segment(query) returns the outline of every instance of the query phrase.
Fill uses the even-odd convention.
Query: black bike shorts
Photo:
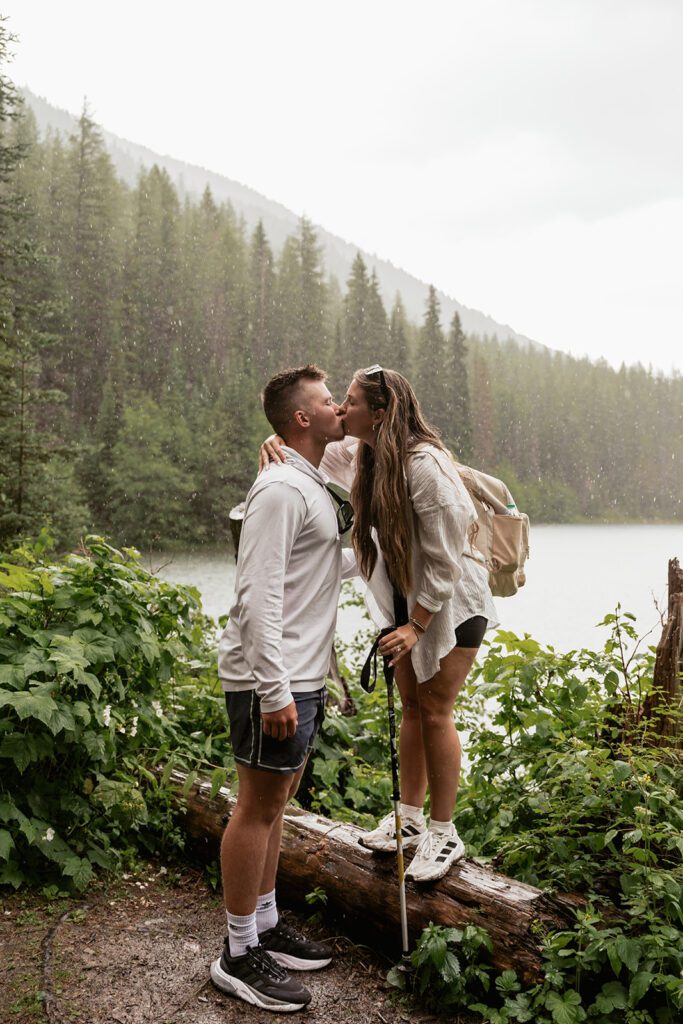
[[[487,618],[477,615],[468,619],[456,628],[455,633],[457,646],[465,648],[479,648],[484,637],[488,624]]]

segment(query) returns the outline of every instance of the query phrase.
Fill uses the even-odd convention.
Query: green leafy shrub
[[[482,945],[474,952],[463,934],[441,928],[424,934],[415,958],[418,994],[427,973],[431,1005],[470,1007],[495,1024],[511,1021],[533,1021],[542,1024],[575,1024],[586,1019],[603,1024],[669,1024],[681,1020],[683,1007],[683,777],[679,755],[651,745],[652,720],[644,714],[644,701],[652,686],[653,650],[636,647],[630,657],[624,652],[638,640],[632,618],[618,611],[603,621],[612,630],[603,650],[558,653],[528,638],[500,631],[474,675],[459,723],[468,731],[467,751],[471,762],[460,794],[455,819],[469,855],[492,863],[496,869],[544,889],[576,890],[587,898],[587,908],[576,912],[573,928],[543,936],[544,983],[526,991],[511,971],[497,977],[482,963]],[[452,973],[453,961],[445,955],[444,946],[461,963],[475,966],[479,974]]]
[[[117,551],[98,537],[89,537],[82,551],[54,562],[47,559],[48,539],[43,536],[36,546],[20,548],[11,560],[0,564],[0,883],[18,887],[25,883],[64,878],[80,889],[88,884],[96,867],[111,868],[143,849],[157,853],[182,842],[168,780],[173,765],[211,770],[218,785],[226,779],[227,739],[223,697],[217,685],[214,656],[209,645],[213,624],[202,616],[196,590],[163,582],[143,569],[136,551]],[[151,770],[162,761],[166,765],[160,777]]]
[[[302,783],[302,802],[318,813],[371,828],[376,818],[384,815],[391,806],[391,780],[385,687],[380,679],[374,694],[367,695],[358,682],[361,667],[372,641],[373,631],[363,627],[351,643],[336,642],[339,664],[356,712],[348,715],[341,712],[344,696],[335,683],[328,682],[329,698],[327,712]],[[343,583],[341,607],[364,607],[363,598],[351,584]],[[366,614],[363,621],[370,623]]]
[[[400,990],[413,992],[429,1009],[441,1011],[464,1007],[472,1000],[472,993],[478,991],[489,993],[492,969],[488,959],[493,947],[487,931],[470,924],[463,929],[445,928],[431,923],[423,932],[415,949],[412,953],[407,972],[404,965],[394,968],[388,973],[387,981]],[[508,990],[510,980],[504,976],[515,972],[503,972],[500,983]]]

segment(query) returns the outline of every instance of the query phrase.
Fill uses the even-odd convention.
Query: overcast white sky
[[[56,105],[77,113],[86,93],[97,120],[109,130],[156,150],[228,175],[397,265],[534,339],[575,354],[683,371],[683,4],[678,0],[363,0],[252,0],[215,2],[51,0],[0,0],[0,8],[19,39],[11,75]]]

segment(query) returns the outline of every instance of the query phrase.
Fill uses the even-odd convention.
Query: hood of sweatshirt
[[[328,479],[320,470],[315,467],[302,455],[290,447],[283,445],[282,450],[286,457],[286,463],[294,467],[313,479],[323,487],[327,485]]]

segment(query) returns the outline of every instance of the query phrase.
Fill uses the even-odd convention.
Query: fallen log
[[[278,880],[278,896],[283,905],[303,905],[306,894],[320,886],[326,893],[328,907],[345,931],[398,957],[400,950],[399,904],[395,857],[374,855],[357,844],[363,829],[347,823],[338,823],[291,806],[286,811]],[[533,984],[541,977],[540,941],[547,931],[570,927],[574,910],[584,905],[582,898],[574,894],[552,896],[467,860],[455,866],[443,880],[426,886],[407,882],[407,901],[411,944],[430,922],[455,927],[473,924],[486,928],[493,942],[493,963],[501,970],[514,969],[526,983]],[[217,858],[220,840],[236,800],[225,787],[212,800],[209,783],[196,782],[182,800],[185,805],[184,826],[192,850],[206,861]],[[186,777],[176,770],[170,780],[180,793]]]

